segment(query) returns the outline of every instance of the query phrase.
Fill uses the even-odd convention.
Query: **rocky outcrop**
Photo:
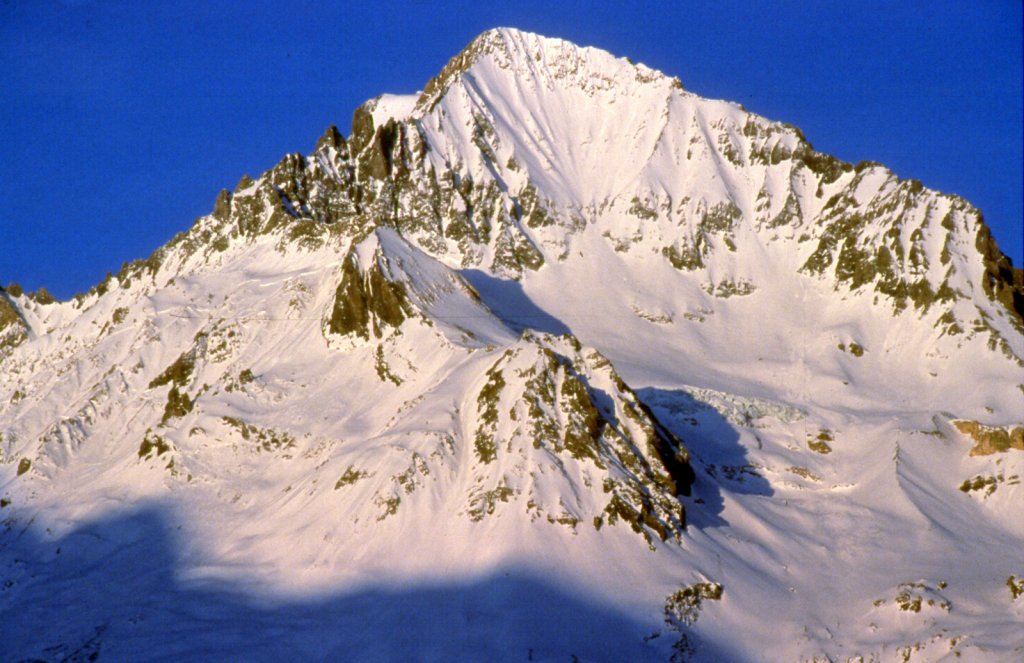
[[[508,463],[515,465],[514,474],[548,473],[542,466],[552,465],[569,485],[560,494],[577,496],[577,504],[549,504],[549,498],[526,487],[528,510],[546,513],[567,512],[577,521],[592,523],[595,528],[622,522],[650,542],[654,536],[662,540],[679,537],[686,524],[685,509],[679,498],[689,494],[694,475],[684,443],[664,428],[598,352],[584,349],[571,337],[535,336],[527,332],[519,342],[505,351],[488,370],[475,398],[476,418],[473,446],[477,461],[484,466],[493,465],[509,473]],[[592,502],[582,498],[590,483],[601,490]],[[533,467],[518,468],[519,458],[529,458]]]
[[[954,420],[952,423],[959,432],[969,437],[976,443],[969,453],[970,456],[988,455],[1015,449],[1024,451],[1024,427],[1019,426],[997,427],[988,426],[972,420]]]
[[[1015,326],[1024,334],[1024,269],[1013,267],[1012,262],[999,248],[986,224],[980,223],[975,244],[984,262],[984,276],[982,280],[982,286],[986,294],[992,299],[1001,303],[1010,314]]]
[[[382,256],[375,254],[373,262],[368,266],[361,266],[357,252],[353,249],[342,262],[340,282],[334,295],[333,304],[324,327],[324,334],[359,337],[363,339],[380,338],[390,329],[396,329],[413,313],[404,284],[390,279],[385,270]]]
[[[29,327],[15,301],[9,293],[0,288],[0,361],[14,348],[27,340]]]

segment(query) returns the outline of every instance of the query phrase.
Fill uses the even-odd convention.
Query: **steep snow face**
[[[143,650],[158,658],[337,659],[365,651],[365,658],[665,660],[857,659],[1020,658],[1024,585],[1020,432],[1024,427],[1024,277],[1000,254],[976,209],[867,162],[854,166],[814,151],[797,129],[686,92],[677,80],[595,49],[503,28],[480,35],[417,95],[383,95],[355,110],[351,137],[329,127],[310,155],[292,154],[255,180],[246,177],[187,231],[71,302],[54,302],[43,293],[0,292],[0,560],[0,638],[8,658],[135,658]]]
[[[617,59],[606,52],[511,30],[495,30],[480,37],[468,48],[472,61],[465,70],[447,70],[417,104],[418,118],[428,143],[439,148],[430,155],[434,168],[449,168],[469,157],[468,169],[475,174],[490,166],[512,191],[518,191],[529,182],[556,204],[583,208],[605,204],[626,189],[633,191],[637,180],[663,166],[667,126],[694,112],[685,102],[680,83],[648,68]],[[722,103],[719,113],[739,110]]]
[[[704,322],[717,310],[744,333],[729,333],[718,321],[658,335],[665,352],[683,352],[690,369],[712,356],[705,373],[721,373],[722,357],[739,352],[746,367],[759,360],[804,355],[812,342],[814,363],[833,353],[814,373],[853,374],[864,382],[885,374],[872,363],[905,364],[904,376],[923,364],[942,363],[904,392],[928,394],[919,407],[935,406],[942,393],[953,394],[963,369],[955,358],[963,346],[977,346],[983,372],[1015,389],[1024,363],[1024,279],[994,247],[979,212],[961,199],[929,191],[913,180],[901,180],[877,163],[846,164],[814,150],[796,128],[753,115],[735,104],[702,99],[683,90],[678,80],[601,51],[504,28],[483,34],[447,66],[420,97],[410,122],[408,154],[426,153],[419,167],[426,173],[449,173],[459,196],[458,216],[442,211],[436,225],[424,223],[421,206],[414,221],[398,216],[396,222],[411,239],[454,263],[520,278],[533,298],[591,342],[601,341],[613,357],[625,360],[632,346],[614,350],[608,345],[623,317]],[[849,366],[842,356],[850,348],[870,348],[869,358]],[[823,338],[809,340],[786,329],[824,330]],[[765,315],[776,316],[784,309],[791,315],[764,329]],[[681,296],[659,295],[650,312],[645,301],[661,289]],[[891,398],[884,378],[868,388]],[[608,274],[619,274],[628,287],[606,282]],[[583,312],[600,300],[601,316]],[[991,361],[984,345],[1003,355]],[[1003,404],[1020,408],[1015,394]],[[757,378],[751,388],[767,387]]]
[[[332,305],[324,321],[324,332],[327,337],[344,337],[367,340],[385,338],[399,330],[406,318],[415,317],[424,324],[438,327],[449,341],[472,348],[487,344],[507,343],[510,339],[509,329],[482,304],[476,291],[460,276],[409,244],[391,229],[382,227],[374,230],[368,238],[354,245],[342,263],[342,276],[334,296]]]

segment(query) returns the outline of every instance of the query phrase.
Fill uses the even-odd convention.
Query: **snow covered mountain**
[[[814,150],[798,129],[686,91],[679,80],[603,52],[506,28],[480,35],[415,96],[380,96],[356,109],[349,138],[330,127],[308,157],[297,153],[217,198],[213,211],[145,260],[130,263],[86,294],[64,303],[10,286],[0,294],[0,567],[0,648],[3,660],[282,660],[1019,660],[1024,654],[1024,490],[1024,276],[997,248],[976,208],[870,163],[851,165]]]

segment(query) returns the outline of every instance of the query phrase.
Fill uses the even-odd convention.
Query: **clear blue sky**
[[[734,100],[763,115],[800,126],[814,146],[849,161],[877,160],[931,188],[962,195],[982,209],[1005,253],[1022,265],[1022,3],[1018,0],[899,2],[778,1],[768,2],[549,2],[209,2],[0,0],[0,283],[18,282],[30,291],[44,285],[60,298],[85,290],[126,261],[145,256],[211,209],[217,192],[272,166],[287,152],[309,152],[325,127],[333,123],[347,132],[354,107],[381,92],[414,93],[476,34],[490,27],[508,25],[603,48],[679,77],[687,88],[704,96]]]

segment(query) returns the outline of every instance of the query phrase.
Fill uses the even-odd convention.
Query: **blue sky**
[[[211,209],[218,191],[274,165],[286,152],[310,152],[322,130],[334,122],[346,133],[356,105],[383,92],[414,93],[476,34],[490,27],[508,25],[610,50],[679,77],[687,88],[704,96],[734,100],[763,115],[800,126],[815,147],[849,161],[876,160],[935,189],[962,195],[982,210],[1003,250],[1022,266],[1022,3],[1018,0],[895,2],[564,2],[255,3],[0,0],[0,283],[16,281],[31,290],[44,286],[61,298],[85,290],[126,261],[145,256]]]

